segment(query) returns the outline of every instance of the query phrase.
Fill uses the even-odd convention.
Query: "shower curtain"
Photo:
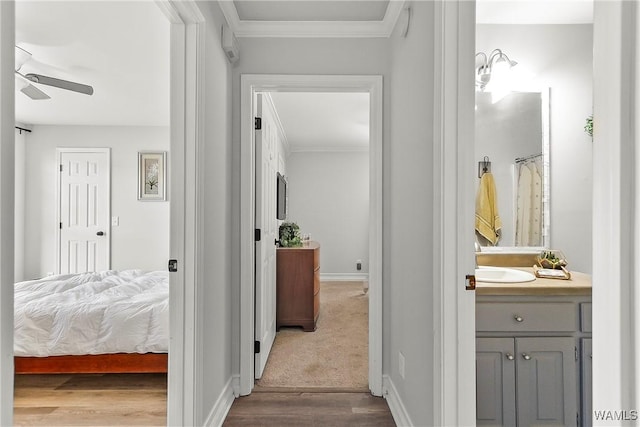
[[[542,170],[540,158],[522,162],[516,164],[518,173],[516,206],[517,210],[516,217],[516,246],[542,246]]]

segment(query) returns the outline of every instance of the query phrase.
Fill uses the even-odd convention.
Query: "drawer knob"
[[[507,353],[506,356],[507,359],[511,361],[515,359],[514,358],[513,354],[509,353]]]
[[[522,356],[524,360],[531,360],[531,356],[525,353],[523,353]]]
[[[514,318],[517,322],[523,322],[523,320],[524,320],[522,316],[518,315],[515,315]]]

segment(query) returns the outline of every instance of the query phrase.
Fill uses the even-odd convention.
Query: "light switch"
[[[114,226],[119,226],[119,218],[118,216],[114,216],[112,217],[112,221],[111,225]]]

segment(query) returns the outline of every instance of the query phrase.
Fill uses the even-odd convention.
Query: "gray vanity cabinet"
[[[552,425],[575,425],[577,400],[576,368],[574,339],[569,337],[520,337],[516,338],[476,338],[476,369],[477,425],[510,426]]]
[[[590,379],[591,365],[586,363],[590,353],[590,328],[586,327],[590,313],[589,297],[573,297],[547,296],[543,297],[513,296],[479,296],[476,305],[476,367],[477,425],[514,426],[522,427],[547,425],[560,426],[588,425],[590,410]]]
[[[570,337],[542,337],[538,338],[516,338],[517,382],[517,426],[552,425],[560,426],[575,425],[577,420],[577,392],[575,346],[575,340]]]
[[[477,425],[510,426],[516,426],[516,376],[513,338],[476,338],[476,369]]]
[[[582,350],[581,354],[582,358],[581,362],[582,366],[582,382],[581,386],[582,414],[583,426],[588,427],[592,425],[592,365],[592,338],[582,338]]]

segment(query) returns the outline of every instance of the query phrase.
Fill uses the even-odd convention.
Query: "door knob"
[[[507,359],[511,361],[515,359],[514,358],[513,354],[509,353],[507,353],[506,356]]]
[[[95,234],[98,236],[103,236],[104,234],[104,232],[103,231],[99,231]]]
[[[523,353],[522,356],[525,360],[531,360],[531,356],[525,353]]]
[[[523,320],[524,320],[522,316],[518,315],[515,315],[514,318],[517,322],[523,322]]]

